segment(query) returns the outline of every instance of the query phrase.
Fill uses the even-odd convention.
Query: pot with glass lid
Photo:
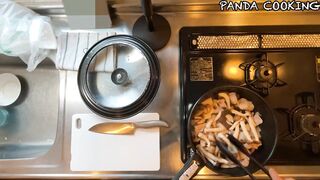
[[[155,96],[158,90],[160,82],[160,69],[158,60],[156,55],[154,52],[146,43],[139,39],[128,35],[114,35],[106,38],[98,42],[88,50],[83,59],[78,72],[78,85],[81,96],[87,106],[94,112],[107,118],[116,119],[128,118],[142,111],[148,106]]]

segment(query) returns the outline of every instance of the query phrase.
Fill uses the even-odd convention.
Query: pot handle
[[[193,152],[192,155],[184,165],[182,169],[173,177],[173,180],[188,180],[192,178],[201,170],[204,165],[200,157],[197,153]]]

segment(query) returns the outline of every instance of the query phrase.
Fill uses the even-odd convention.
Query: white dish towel
[[[97,42],[109,36],[115,35],[117,33],[111,32],[66,32],[61,34],[58,38],[58,45],[56,59],[56,65],[57,69],[66,70],[72,70],[76,71],[78,70],[83,57],[88,50],[89,49]],[[108,58],[113,58],[112,52],[113,52],[111,48],[109,48],[110,52],[111,52],[105,59],[106,62],[111,62],[114,60]],[[105,62],[101,62],[98,64],[106,64]]]

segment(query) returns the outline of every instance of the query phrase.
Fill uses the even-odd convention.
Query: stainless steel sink
[[[49,59],[40,64],[34,72],[26,72],[26,65],[19,59],[0,55],[0,73],[12,73],[18,76],[21,83],[22,89],[21,93],[17,101],[13,104],[7,107],[0,107],[3,108],[9,112],[8,120],[5,126],[0,127],[0,159],[10,159],[33,158],[38,157],[47,153],[55,142],[58,122],[59,100],[59,76],[60,72],[56,70],[54,65]]]

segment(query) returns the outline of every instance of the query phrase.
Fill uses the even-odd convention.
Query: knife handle
[[[155,120],[151,120],[149,121],[136,122],[133,124],[137,127],[135,128],[146,128],[161,127],[168,127],[168,125],[165,121]]]

